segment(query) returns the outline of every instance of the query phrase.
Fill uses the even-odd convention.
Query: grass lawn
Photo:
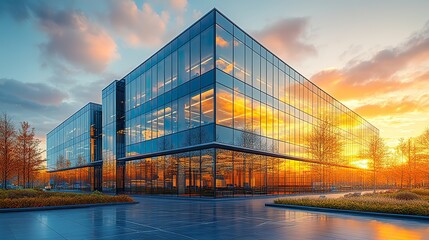
[[[130,197],[126,195],[111,196],[96,192],[89,194],[74,193],[54,192],[46,192],[38,190],[28,189],[22,190],[0,190],[0,208],[19,208],[38,207],[53,206],[74,205],[85,204],[108,203],[133,202],[134,200]]]
[[[314,199],[306,198],[294,199],[290,198],[278,199],[273,202],[276,204],[282,204],[314,207],[336,209],[361,211],[385,213],[416,215],[429,216],[429,189],[411,189],[413,190],[393,192],[370,194],[365,194],[361,196],[356,196],[344,197],[333,199],[326,198]]]

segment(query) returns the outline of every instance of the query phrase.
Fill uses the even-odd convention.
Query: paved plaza
[[[330,214],[303,211],[272,208],[263,206],[268,202],[272,202],[273,198],[269,198],[230,200],[206,200],[208,201],[171,199],[152,197],[135,197],[139,204],[60,210],[8,213],[0,213],[0,239],[109,239],[208,239],[429,239],[429,223],[416,221],[335,214]]]

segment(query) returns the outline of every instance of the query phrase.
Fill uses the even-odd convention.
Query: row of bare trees
[[[339,165],[347,165],[348,163],[344,162],[342,155],[344,144],[338,124],[335,120],[327,116],[322,116],[318,124],[314,125],[313,129],[309,134],[306,139],[308,150],[313,159],[314,160],[324,164],[319,164],[315,165],[315,170],[318,174],[320,179],[320,183],[325,184],[328,178],[332,176],[332,166]],[[360,158],[369,160],[368,166],[373,172],[373,187],[375,192],[377,184],[377,174],[379,169],[383,166],[383,162],[387,155],[388,151],[383,139],[377,135],[373,135],[369,140],[366,146],[362,149]]]
[[[35,129],[27,122],[21,122],[17,129],[15,124],[9,116],[4,112],[0,117],[0,172],[1,188],[5,189],[13,183],[24,188],[33,187],[34,182],[42,169],[44,160],[42,157],[43,150],[42,152],[39,147],[41,141],[35,137]]]
[[[368,160],[368,170],[372,170],[372,177],[374,192],[376,187],[410,188],[421,187],[429,187],[429,128],[415,138],[401,139],[396,147],[390,148],[385,144],[384,140],[377,135],[372,136],[362,150],[359,157]],[[311,132],[307,137],[307,144],[308,150],[313,159],[324,164],[316,166],[320,169],[316,169],[320,176],[321,182],[325,181],[326,177],[329,173],[329,165],[341,165],[346,164],[341,161],[341,155],[344,143],[342,141],[341,134],[339,129],[333,120],[326,117],[321,120],[318,124],[314,126]]]

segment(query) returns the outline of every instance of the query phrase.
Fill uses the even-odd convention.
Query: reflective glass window
[[[179,47],[178,54],[178,85],[179,85],[188,81],[189,81],[190,77],[190,45],[188,41],[187,43],[180,48]]]
[[[197,127],[200,126],[200,94],[199,92],[197,93],[192,95],[190,99],[190,120],[191,128]]]
[[[237,92],[234,92],[234,128],[239,129],[244,129],[245,121],[245,100],[244,95]]]
[[[216,25],[216,67],[221,70],[227,73],[232,75],[233,67],[233,39],[232,35],[220,27]]]
[[[164,60],[163,60],[158,63],[158,68],[157,66],[158,72],[157,78],[158,80],[158,95],[160,95],[164,93],[164,81],[165,77],[164,72]]]
[[[246,46],[245,61],[245,82],[250,85],[252,85],[252,52],[251,48],[250,48]]]
[[[208,71],[212,69],[213,69],[213,55],[214,49],[213,45],[214,41],[214,30],[213,26],[207,29],[201,33],[201,74],[203,74]]]
[[[253,65],[252,69],[253,75],[253,82],[252,86],[258,89],[260,89],[261,84],[260,73],[260,57],[257,53],[253,52],[253,57],[252,61]]]
[[[172,74],[171,59],[171,55],[168,55],[165,59],[165,92],[169,91],[171,90],[172,82],[172,78],[171,80]]]
[[[216,123],[222,125],[230,127],[233,127],[233,123],[232,119],[233,115],[233,94],[232,90],[219,84],[217,85],[216,94]]]
[[[214,119],[214,95],[214,89],[212,88],[207,90],[202,90],[201,95],[201,124],[205,124],[212,123]]]
[[[178,131],[182,131],[188,129],[189,127],[189,121],[190,111],[189,106],[190,108],[189,100],[189,96],[184,96],[178,100]]]
[[[172,133],[174,133],[178,132],[178,107],[177,100],[172,102]]]
[[[164,111],[165,115],[164,120],[164,127],[165,135],[171,134],[172,132],[172,110],[171,103],[170,103],[166,105]]]
[[[158,93],[158,89],[157,72],[157,65],[155,65],[155,66],[151,68],[151,73],[152,89],[152,99],[157,97],[158,96],[157,91]]]
[[[177,79],[178,77],[177,68],[178,68],[177,61],[177,51],[174,51],[172,54],[172,88],[178,87],[177,86],[177,81],[178,83]]]
[[[192,39],[190,43],[191,43],[191,65],[190,69],[191,73],[191,79],[200,75],[200,35],[198,35]]]
[[[146,88],[145,89],[146,101],[150,100],[152,97],[152,87],[151,76],[151,72],[152,71],[148,70],[145,75],[145,84]]]
[[[241,80],[241,81],[245,81],[245,48],[243,43],[237,39],[234,39],[234,77]]]
[[[164,132],[165,121],[164,120],[164,108],[159,108],[157,112],[158,118],[157,116],[158,133],[158,137],[161,137],[165,135]]]

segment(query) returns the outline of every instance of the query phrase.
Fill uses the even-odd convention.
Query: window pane
[[[174,51],[172,55],[172,88],[178,87],[177,86],[177,66],[178,68],[177,61],[177,51]]]
[[[214,90],[213,88],[206,91],[203,91],[201,94],[201,113],[202,111],[201,120],[201,124],[206,124],[211,123],[213,122],[214,106],[214,100],[213,96],[214,92]]]
[[[163,60],[158,63],[158,68],[157,66],[158,72],[157,78],[158,80],[158,95],[160,95],[164,93],[164,60]]]
[[[252,103],[253,103],[252,114],[252,121],[253,133],[258,134],[260,134],[260,109],[260,102],[253,100]]]
[[[152,109],[152,114],[151,118],[152,122],[151,121],[152,125],[152,139],[158,137],[158,133],[157,118],[157,111],[155,108],[153,111]]]
[[[232,90],[225,87],[221,85],[217,85],[216,94],[216,123],[222,125],[230,127],[233,127],[232,119],[233,107],[233,99]]]
[[[164,136],[164,108],[159,108],[157,112],[158,116],[157,120],[158,130],[157,128],[158,132],[158,137],[160,137]]]
[[[171,103],[166,105],[164,112],[165,112],[164,125],[165,136],[166,135],[171,134],[172,120],[172,110]]]
[[[244,62],[245,52],[245,48],[243,43],[237,39],[234,39],[234,77],[241,80],[241,81],[245,81],[245,75],[244,66],[245,68]]]
[[[260,89],[261,84],[260,81],[260,57],[257,53],[253,52],[253,82],[252,86],[258,89]]]
[[[273,84],[274,86],[273,79],[273,75],[274,71],[273,64],[269,62],[267,62],[267,80],[266,78],[267,84],[267,88],[266,90],[269,95],[273,96]]]
[[[178,130],[178,103],[177,103],[178,101],[177,100],[172,102],[172,133],[176,133]]]
[[[212,69],[213,69],[213,59],[214,45],[213,47],[214,41],[214,29],[215,28],[211,27],[201,33],[201,74],[203,74],[208,71]]]
[[[233,38],[232,40],[232,35],[225,31],[225,30],[218,26],[216,26],[216,55],[217,53],[216,60],[216,67],[223,71],[232,75],[233,65],[232,66],[233,52],[232,44]]]
[[[158,88],[157,83],[157,65],[155,65],[155,66],[151,68],[151,73],[152,89],[152,98],[156,98],[157,96],[157,92]]]
[[[188,81],[190,76],[190,46],[189,42],[184,45],[178,50],[178,85],[179,85]]]
[[[200,75],[200,35],[198,35],[192,39],[191,42],[191,79]]]
[[[141,95],[140,100],[141,98],[141,103],[143,103],[147,101],[146,98],[145,83],[145,74],[142,74],[140,77],[141,84],[140,85],[140,90],[139,90]]]
[[[267,61],[262,56],[261,59],[261,68],[260,79],[261,87],[260,89],[261,91],[266,93],[267,89],[267,80],[266,76],[267,72]]]
[[[146,101],[150,100],[152,97],[151,90],[152,92],[151,76],[151,72],[152,71],[148,70],[145,75],[145,84],[146,88],[145,89]]]
[[[245,60],[246,58],[245,65],[245,79],[247,84],[252,85],[252,50],[248,47],[246,45],[246,51]]]
[[[237,129],[244,129],[245,111],[245,102],[244,95],[237,92],[234,92],[234,128]]]
[[[178,131],[180,131],[185,130],[189,128],[189,106],[190,108],[189,101],[189,96],[184,96],[178,100]]]
[[[191,97],[190,102],[191,106],[190,110],[191,128],[197,127],[200,126],[200,94],[198,91],[198,93]]]

